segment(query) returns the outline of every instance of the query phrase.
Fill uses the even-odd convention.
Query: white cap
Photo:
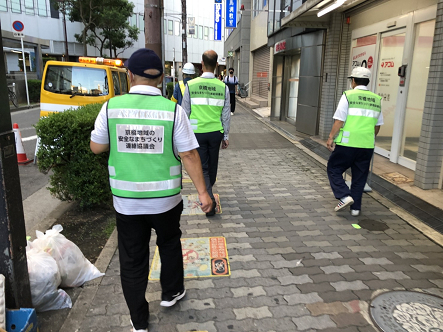
[[[182,72],[185,74],[195,74],[195,69],[193,64],[191,63],[186,63],[183,68]]]
[[[369,69],[362,67],[355,67],[352,71],[351,75],[347,77],[350,78],[356,78],[371,79],[371,73]]]

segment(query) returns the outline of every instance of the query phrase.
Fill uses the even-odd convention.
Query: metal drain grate
[[[436,332],[443,332],[443,298],[436,296],[419,292],[403,291],[394,291],[381,294],[373,299],[370,306],[370,314],[373,321],[378,328],[385,332],[415,332],[419,331]]]
[[[367,219],[359,222],[358,225],[362,228],[371,231],[384,231],[390,228],[385,224],[385,223],[369,219]]]

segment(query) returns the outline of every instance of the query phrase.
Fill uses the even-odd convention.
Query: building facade
[[[24,46],[31,59],[31,63],[27,63],[30,70],[33,63],[37,71],[37,76],[41,78],[43,57],[49,57],[64,60],[76,61],[78,57],[84,55],[83,45],[77,42],[74,35],[81,33],[83,25],[79,22],[64,21],[61,13],[53,8],[50,0],[0,0],[0,15],[6,67],[7,73],[19,73],[20,69],[18,65],[21,50],[20,39],[13,36],[14,30],[12,26],[13,22],[20,21],[24,23]],[[225,36],[222,30],[222,41],[214,41],[214,3],[209,1],[187,0],[187,14],[188,22],[193,22],[194,26],[190,29],[189,23],[187,30],[187,45],[188,61],[201,68],[201,55],[205,50],[214,49],[219,55],[219,65],[225,65],[223,57],[223,46]],[[164,18],[162,27],[164,39],[165,72],[171,75],[171,68],[175,62],[175,72],[181,76],[182,56],[182,37],[181,0],[166,0],[164,4]],[[134,10],[132,15],[129,19],[130,24],[139,28],[140,32],[137,40],[132,47],[122,51],[117,57],[126,59],[137,49],[145,47],[144,4],[144,0],[134,0]],[[87,45],[87,56],[99,56],[99,50]],[[64,29],[66,24],[66,37],[69,57],[67,56]],[[105,50],[105,56],[110,56],[109,51]]]

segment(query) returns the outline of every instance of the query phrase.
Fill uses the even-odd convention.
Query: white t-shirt
[[[333,118],[334,119],[341,121],[346,122],[348,111],[349,104],[347,99],[345,95],[343,94],[340,100]],[[379,126],[384,124],[383,118],[383,114],[384,113],[380,112],[376,126]],[[367,90],[369,89],[365,86],[362,85],[355,87],[355,89],[362,90]]]
[[[130,215],[157,214],[165,212],[176,206],[182,199],[181,194],[162,198],[136,199],[124,198],[113,196],[113,203],[115,210],[121,214]],[[184,111],[181,106],[177,105],[176,115],[176,119],[174,127],[173,140],[174,145],[173,147],[175,152],[185,152],[195,149],[199,146],[189,121]],[[95,122],[95,127],[91,134],[91,140],[96,143],[101,144],[109,144],[108,127],[106,112],[107,103],[105,103],[102,108]],[[156,95],[161,95],[160,90],[153,87],[142,85],[131,87],[129,93]]]

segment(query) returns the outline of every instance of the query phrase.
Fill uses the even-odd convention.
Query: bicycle
[[[16,95],[14,91],[13,90],[13,86],[8,86],[8,90],[9,100],[17,109],[18,107],[18,100]]]

